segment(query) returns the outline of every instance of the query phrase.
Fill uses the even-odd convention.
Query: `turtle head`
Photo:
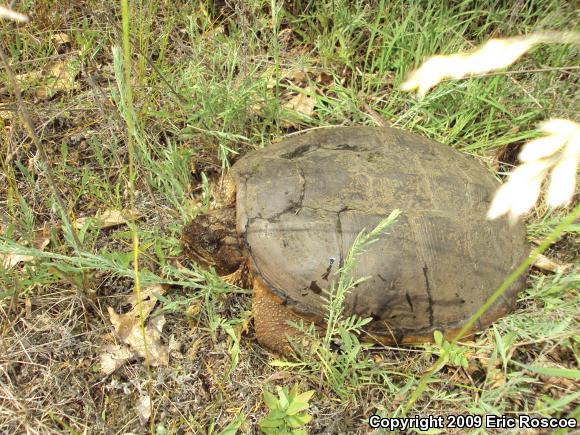
[[[183,228],[182,241],[186,255],[204,267],[214,267],[220,275],[226,275],[235,272],[243,262],[243,254],[236,231],[236,209],[234,204],[212,210],[205,214],[199,216]]]

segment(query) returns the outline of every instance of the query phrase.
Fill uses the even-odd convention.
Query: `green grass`
[[[249,292],[226,284],[182,257],[179,240],[182,225],[208,209],[224,169],[249,150],[266,146],[293,131],[332,125],[377,125],[370,108],[389,124],[442,141],[502,171],[514,164],[519,145],[535,135],[536,122],[551,117],[575,118],[578,46],[540,46],[507,72],[440,84],[421,101],[398,89],[407,74],[429,55],[469,49],[490,38],[548,30],[571,30],[578,24],[572,4],[563,1],[513,2],[506,7],[474,0],[442,5],[417,1],[350,1],[294,2],[247,0],[228,7],[219,2],[130,2],[130,68],[133,109],[129,109],[124,72],[120,7],[96,0],[84,3],[32,0],[16,4],[33,19],[27,25],[2,24],[0,38],[17,78],[43,71],[39,78],[19,81],[36,131],[44,145],[71,220],[111,209],[129,209],[132,201],[142,217],[135,222],[142,286],[164,282],[170,289],[162,299],[168,321],[162,337],[182,342],[182,350],[173,356],[169,367],[151,368],[151,398],[155,412],[152,427],[158,432],[218,433],[230,424],[244,432],[254,430],[268,411],[262,400],[263,390],[300,384],[299,391],[316,390],[307,412],[314,417],[307,427],[312,433],[366,431],[369,415],[398,416],[421,378],[442,351],[444,344],[412,348],[368,349],[361,344],[354,359],[334,347],[325,356],[328,377],[312,374],[312,361],[305,356],[277,364],[254,342],[249,317]],[[134,284],[131,231],[125,226],[102,229],[90,223],[78,231],[83,253],[78,254],[48,182],[46,171],[21,121],[10,115],[18,107],[3,67],[0,71],[0,252],[34,254],[36,259],[0,272],[1,381],[0,427],[8,431],[143,431],[133,407],[148,378],[142,362],[133,362],[107,377],[98,372],[98,356],[108,330],[107,305],[122,311]],[[579,368],[578,324],[580,273],[576,265],[564,274],[546,274],[533,269],[514,313],[498,321],[474,341],[454,345],[452,354],[466,357],[467,369],[451,360],[431,380],[409,414],[532,414],[536,416],[579,416],[578,388],[568,376]],[[565,216],[565,211],[549,211],[540,205],[528,218],[528,234],[533,240],[545,238]],[[573,226],[546,254],[562,263],[578,262],[578,225]],[[56,86],[45,73],[56,64],[78,70],[73,86],[58,89],[44,97],[39,90]],[[305,117],[293,113],[285,104],[299,92],[315,99],[314,112]],[[130,186],[127,113],[134,114],[134,187]],[[348,380],[332,378],[337,361],[349,363]],[[51,239],[42,253],[34,249],[40,236]],[[79,291],[94,300],[95,307],[84,306]],[[60,45],[53,36],[64,32],[71,41]],[[506,164],[491,165],[499,155]]]

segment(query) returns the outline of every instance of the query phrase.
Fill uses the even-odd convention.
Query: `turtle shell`
[[[417,341],[430,336],[435,329],[449,331],[462,326],[528,253],[523,225],[509,226],[505,220],[488,221],[485,217],[493,195],[499,184],[479,162],[435,141],[392,128],[349,127],[322,129],[287,139],[269,147],[249,153],[233,165],[231,173],[236,184],[237,229],[246,251],[252,272],[295,313],[305,317],[322,319],[324,314],[322,291],[329,288],[358,234],[364,229],[371,230],[396,208],[403,212],[393,226],[361,255],[353,273],[357,277],[369,277],[348,294],[345,303],[345,315],[355,314],[373,319],[368,328],[371,333],[395,338],[416,337]],[[521,278],[496,303],[476,328],[482,327],[511,309],[524,282]]]

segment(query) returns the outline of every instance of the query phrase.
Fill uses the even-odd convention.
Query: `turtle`
[[[362,254],[352,273],[357,277],[367,277],[348,293],[344,302],[344,314],[373,319],[365,326],[364,337],[384,344],[407,345],[432,342],[435,330],[447,338],[456,334],[481,305],[528,254],[524,225],[503,220],[486,221],[486,212],[499,183],[489,170],[477,160],[441,143],[396,128],[353,126],[322,128],[288,137],[270,146],[248,152],[231,166],[223,182],[220,205],[186,225],[183,232],[184,251],[195,261],[205,267],[212,267],[221,275],[231,274],[245,264],[252,283],[252,308],[257,342],[273,351],[284,354],[289,351],[289,338],[300,334],[289,322],[313,322],[318,328],[324,325],[324,293],[333,284],[357,235],[364,230],[370,230],[395,209],[402,211],[395,223]],[[525,282],[522,275],[465,335],[470,336],[511,311]]]

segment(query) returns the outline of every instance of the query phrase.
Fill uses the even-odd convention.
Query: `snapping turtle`
[[[431,341],[435,329],[449,336],[457,332],[494,290],[528,254],[523,225],[509,227],[506,221],[486,221],[485,216],[498,182],[478,162],[440,143],[393,128],[339,127],[318,130],[284,140],[267,148],[250,152],[233,165],[225,182],[223,206],[197,218],[185,228],[183,238],[186,252],[199,263],[213,266],[222,275],[234,272],[245,261],[253,281],[253,307],[256,336],[260,343],[281,353],[288,349],[287,335],[297,334],[286,322],[303,319],[320,324],[324,317],[321,291],[329,287],[357,235],[364,229],[370,230],[396,208],[403,212],[393,226],[365,251],[353,273],[358,277],[370,277],[350,292],[345,301],[345,314],[373,318],[366,330],[369,336],[384,343],[408,344]],[[477,323],[470,334],[488,325],[511,309],[524,282],[521,277]]]

